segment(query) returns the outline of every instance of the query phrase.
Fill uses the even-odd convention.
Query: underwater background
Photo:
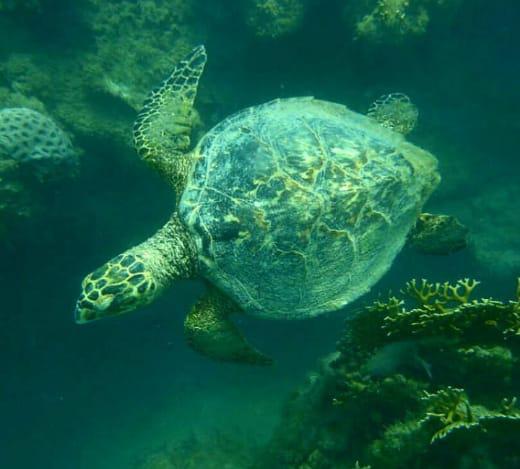
[[[49,116],[70,138],[80,164],[56,179],[20,176],[5,157],[0,163],[0,467],[65,469],[261,467],[337,468],[369,467],[520,467],[520,451],[502,435],[520,430],[513,399],[520,394],[516,334],[503,343],[474,329],[464,353],[479,347],[479,356],[459,376],[442,368],[453,341],[429,342],[398,350],[381,348],[399,363],[386,367],[369,360],[368,379],[379,385],[399,375],[418,395],[462,388],[488,410],[507,399],[485,444],[475,431],[453,443],[440,432],[425,446],[408,444],[421,439],[409,427],[403,440],[376,453],[371,441],[382,440],[390,422],[405,421],[418,403],[380,390],[373,393],[403,404],[399,410],[381,407],[375,417],[328,404],[352,397],[337,383],[347,381],[349,339],[344,320],[390,289],[396,293],[411,278],[453,282],[468,277],[482,281],[473,295],[514,301],[520,266],[520,61],[520,4],[513,0],[240,0],[77,0],[0,0],[0,110],[22,106]],[[175,200],[169,188],[139,160],[132,147],[131,126],[146,95],[194,45],[205,43],[209,58],[195,105],[199,115],[194,140],[232,112],[279,97],[312,95],[365,113],[374,100],[389,92],[405,92],[419,108],[419,125],[407,139],[438,156],[442,181],[425,210],[457,216],[470,230],[469,248],[445,257],[424,256],[405,248],[380,282],[364,297],[340,311],[305,321],[270,321],[244,317],[235,319],[253,343],[277,360],[274,367],[256,368],[212,362],[189,349],[183,338],[183,318],[204,287],[200,282],[181,282],[152,305],[126,316],[79,327],[72,316],[82,277],[111,257],[148,237],[169,218]],[[478,427],[477,408],[462,428]],[[428,454],[430,445],[436,453],[427,465],[416,456]],[[321,360],[336,350],[334,370]],[[427,364],[428,373],[409,361],[410,356]],[[354,437],[353,427],[366,430],[366,440]],[[476,450],[465,461],[459,448]],[[356,401],[360,410],[373,401]],[[489,317],[484,324],[501,322]]]

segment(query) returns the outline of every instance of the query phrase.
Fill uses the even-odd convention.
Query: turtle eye
[[[108,309],[113,302],[114,300],[114,295],[103,295],[96,303],[96,308],[102,311],[104,311]]]

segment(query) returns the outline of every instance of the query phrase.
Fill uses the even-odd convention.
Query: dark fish
[[[421,358],[418,352],[418,344],[414,341],[402,341],[389,344],[376,351],[363,367],[363,371],[373,377],[383,377],[408,370],[411,371],[422,371],[431,380],[432,378],[431,365]]]

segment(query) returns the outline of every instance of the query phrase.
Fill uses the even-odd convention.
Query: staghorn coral
[[[459,427],[469,428],[470,426],[478,424],[478,419],[470,404],[467,396],[464,390],[449,386],[434,393],[425,392],[423,400],[427,401],[425,418],[421,421],[436,420],[441,428],[435,432],[431,438],[432,442],[443,438],[451,431]]]
[[[471,294],[475,288],[480,282],[466,278],[458,281],[453,285],[448,282],[432,284],[425,279],[421,279],[421,284],[417,285],[417,280],[413,279],[405,285],[403,292],[416,301],[419,305],[424,306],[431,303],[444,305],[451,304],[463,304],[468,302]]]
[[[324,372],[291,403],[267,451],[268,457],[258,467],[266,467],[291,448],[291,457],[283,463],[287,468],[342,467],[349,468],[367,465],[375,469],[408,467],[439,468],[448,454],[454,467],[513,467],[520,459],[513,436],[520,428],[520,414],[515,397],[520,379],[517,363],[520,357],[519,325],[520,321],[520,279],[516,280],[515,299],[506,302],[492,299],[472,299],[479,281],[463,279],[454,283],[411,280],[398,295],[390,295],[387,300],[376,300],[347,321],[347,326],[338,346],[339,353]],[[374,361],[383,360],[386,354],[393,366],[374,366]]]
[[[441,335],[462,339],[467,342],[475,339],[482,340],[498,340],[520,335],[520,306],[518,297],[506,303],[488,298],[470,301],[470,296],[479,282],[468,279],[460,280],[453,284],[447,283],[430,283],[423,279],[419,285],[415,280],[407,283],[403,292],[418,303],[418,307],[408,310],[403,308],[396,310],[393,301],[389,301],[388,306],[389,313],[384,319],[383,328],[389,337],[395,338],[412,336],[416,337]]]
[[[481,465],[483,453],[494,454],[493,462],[500,463],[498,467],[512,467],[505,462],[516,458],[515,451],[510,448],[503,451],[499,446],[504,440],[511,440],[520,427],[520,412],[516,407],[516,399],[503,399],[498,405],[496,409],[490,410],[483,406],[471,404],[464,390],[448,386],[432,393],[425,392],[422,398],[423,408],[421,412],[422,418],[415,416],[389,426],[384,432],[381,438],[371,443],[369,451],[372,467],[439,467],[447,450],[451,454],[459,454],[458,458],[472,458],[472,452],[478,444],[481,448],[475,458]],[[492,467],[496,467],[489,459],[483,459]],[[480,451],[483,447],[487,451]]]

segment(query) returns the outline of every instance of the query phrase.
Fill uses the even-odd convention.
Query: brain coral
[[[40,180],[53,180],[76,173],[78,163],[78,156],[72,145],[68,136],[48,117],[40,113],[27,108],[5,108],[0,111],[0,159],[10,159],[22,165],[27,165],[30,172]]]

